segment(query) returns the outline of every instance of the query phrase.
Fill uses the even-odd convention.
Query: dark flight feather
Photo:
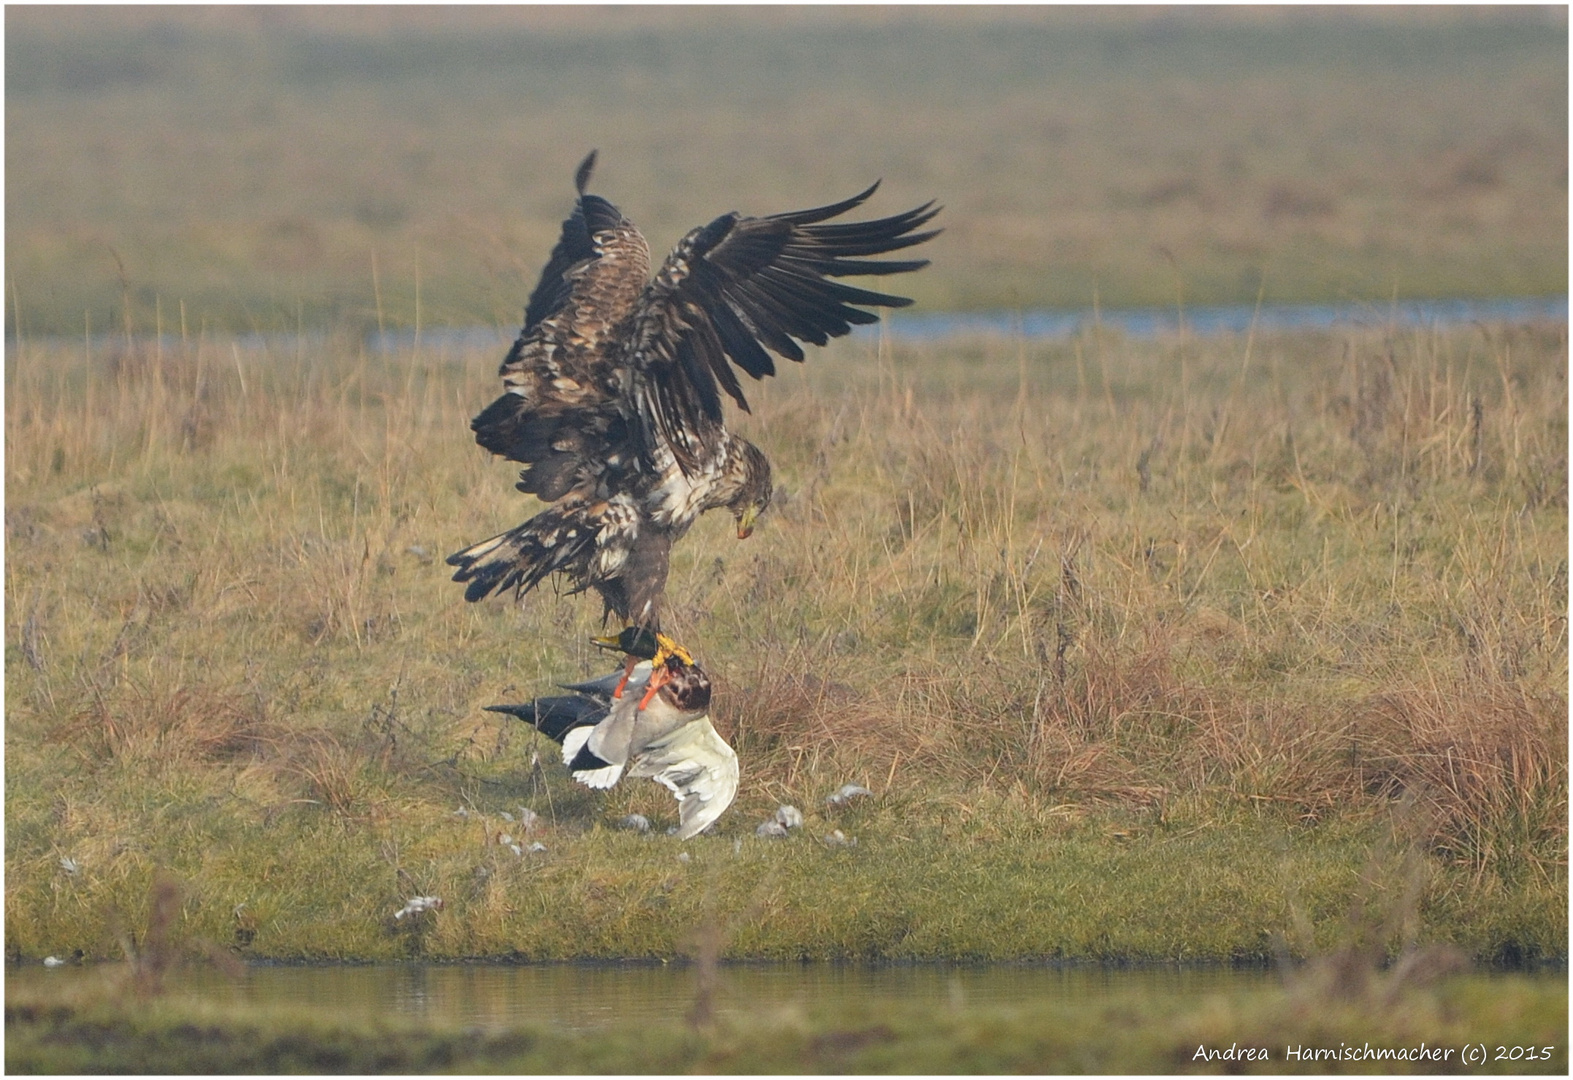
[[[520,704],[484,706],[486,710],[511,715],[535,727],[543,734],[560,743],[568,732],[575,728],[594,725],[606,716],[609,710],[606,704],[576,694],[571,696],[542,697]]]
[[[852,198],[823,207],[761,218],[724,215],[686,237],[658,276],[658,282],[670,269],[674,285],[668,295],[651,295],[641,316],[655,322],[661,313],[649,301],[697,308],[708,320],[729,361],[756,378],[774,371],[765,350],[798,362],[805,357],[797,341],[821,345],[859,325],[878,320],[876,314],[851,305],[898,307],[912,303],[908,298],[845,285],[828,279],[859,274],[906,273],[927,266],[927,260],[860,261],[858,256],[883,254],[932,239],[938,230],[913,233],[939,212],[932,202],[891,217],[856,223],[820,224],[863,203],[879,187],[877,183]],[[708,385],[668,347],[669,362],[676,360],[700,401],[701,411],[712,423],[720,424],[720,411]],[[673,339],[700,333],[690,322],[666,331]],[[743,393],[721,382],[738,406],[748,408]]]

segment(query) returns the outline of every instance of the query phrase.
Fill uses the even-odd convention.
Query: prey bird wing
[[[622,776],[640,720],[638,705],[653,668],[648,661],[637,664],[623,680],[618,673],[585,683],[563,687],[577,692],[567,696],[542,697],[523,704],[486,706],[487,710],[512,715],[530,724],[562,745],[563,761],[577,781],[595,789],[611,788]],[[620,682],[627,682],[622,698],[614,698],[612,692]]]
[[[624,767],[623,763],[609,763],[598,758],[586,747],[590,736],[607,717],[609,710],[606,704],[581,696],[560,696],[534,699],[522,704],[485,706],[487,710],[511,715],[531,725],[561,745],[563,760],[576,780],[592,788],[610,788],[621,777]]]
[[[672,655],[658,664],[646,661],[636,664],[625,678],[614,675],[573,686],[574,695],[540,698],[518,705],[487,706],[489,710],[514,715],[562,744],[564,760],[577,781],[593,788],[610,788],[624,775],[657,780],[679,800],[679,838],[687,840],[716,821],[734,800],[740,781],[736,754],[716,731],[708,716],[712,687],[702,667],[683,656]]]
[[[691,722],[648,744],[634,759],[628,773],[629,777],[651,778],[666,786],[679,800],[679,838],[685,840],[697,834],[717,819],[734,800],[740,777],[736,752],[720,737],[707,716],[698,721]]]

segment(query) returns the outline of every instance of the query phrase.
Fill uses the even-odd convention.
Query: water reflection
[[[617,1023],[680,1022],[693,1002],[694,972],[687,967],[657,965],[472,965],[324,966],[260,966],[233,980],[209,969],[182,972],[171,984],[179,992],[231,1003],[361,1010],[490,1027],[543,1022],[581,1030]],[[716,1003],[722,1017],[827,1009],[871,1000],[930,1005],[1018,1005],[1069,1000],[1081,1002],[1111,993],[1140,990],[1170,996],[1278,985],[1277,975],[1258,969],[1152,967],[1124,969],[1014,965],[952,966],[749,965],[722,968]],[[6,973],[7,987],[57,985],[61,980],[102,979],[113,970],[109,964],[98,968],[11,968]]]

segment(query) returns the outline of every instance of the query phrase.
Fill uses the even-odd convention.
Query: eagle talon
[[[641,659],[650,661],[653,672],[648,689],[639,707],[641,711],[646,707],[659,687],[671,679],[672,673],[666,669],[674,661],[684,667],[697,666],[691,653],[672,638],[644,627],[629,626],[615,636],[592,638],[592,643],[602,648],[627,653],[627,658],[623,673],[612,694],[613,700],[620,700],[627,685]]]
[[[615,635],[590,638],[592,644],[608,651],[621,652],[638,659],[650,659],[658,648],[657,635],[646,627],[630,625]]]
[[[688,650],[666,635],[658,633],[655,635],[658,646],[655,655],[651,658],[653,666],[658,667],[674,659],[689,667],[695,666],[694,658]]]
[[[694,666],[695,662],[692,653],[669,636],[642,626],[628,626],[617,635],[591,638],[591,643],[609,651],[621,652],[640,660],[649,660],[657,667],[674,657],[687,666]]]

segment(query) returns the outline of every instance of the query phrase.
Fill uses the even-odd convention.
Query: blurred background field
[[[967,9],[10,8],[6,14],[7,302],[13,330],[66,336],[123,327],[229,331],[424,325],[516,327],[522,301],[571,197],[570,171],[590,146],[603,151],[596,189],[616,201],[663,252],[687,229],[729,209],[762,214],[822,203],[886,178],[876,209],[897,209],[934,197],[948,206],[930,270],[904,283],[927,310],[1151,305],[1155,304],[1565,294],[1567,287],[1567,25],[1562,9],[1251,10]]]

